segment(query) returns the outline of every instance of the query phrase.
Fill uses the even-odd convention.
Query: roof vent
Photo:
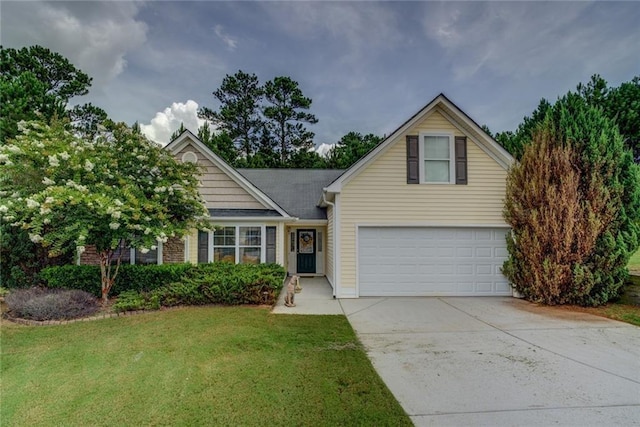
[[[185,163],[197,163],[198,159],[197,155],[194,152],[190,151],[186,151],[182,156],[182,162]]]

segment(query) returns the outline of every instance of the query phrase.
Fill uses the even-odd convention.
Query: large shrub
[[[195,266],[188,264],[164,264],[162,265],[122,265],[113,287],[114,295],[129,291],[143,292],[150,291],[181,279],[185,273]],[[46,268],[39,275],[49,288],[61,288],[80,289],[101,297],[101,275],[99,266],[89,265],[66,265]]]
[[[600,305],[617,296],[627,276],[626,266],[630,257],[638,247],[640,232],[640,174],[629,150],[625,148],[615,125],[602,114],[601,110],[588,106],[582,98],[569,93],[552,107],[543,123],[534,133],[532,144],[526,149],[520,163],[512,168],[508,176],[504,215],[513,230],[508,242],[509,258],[502,269],[514,288],[528,299],[550,304]]]
[[[181,280],[169,284],[149,292],[133,293],[126,293],[114,304],[114,308],[119,311],[155,308],[162,306],[217,304],[229,305],[252,304],[274,304],[279,292],[282,287],[285,271],[282,266],[275,264],[261,264],[257,265],[249,264],[214,263],[195,266],[186,272]]]
[[[94,313],[99,309],[99,304],[95,296],[81,290],[30,288],[28,289],[16,289],[10,292],[5,298],[9,313],[15,317],[40,321],[70,319],[87,316]]]

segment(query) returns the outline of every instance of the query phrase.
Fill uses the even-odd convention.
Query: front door
[[[299,229],[297,232],[297,273],[316,273],[316,231],[313,229]]]

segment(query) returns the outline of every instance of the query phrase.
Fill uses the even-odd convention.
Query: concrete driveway
[[[340,301],[342,308],[366,348],[375,368],[417,426],[446,425],[464,426],[593,425],[640,425],[640,328],[598,317],[555,308],[540,307],[514,298],[479,297],[473,298],[365,298]]]

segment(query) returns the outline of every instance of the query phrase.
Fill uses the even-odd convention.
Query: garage
[[[505,235],[509,228],[461,227],[359,227],[357,240],[358,246],[357,268],[359,292],[359,296],[447,296],[512,295],[511,287],[500,271],[507,254]]]

